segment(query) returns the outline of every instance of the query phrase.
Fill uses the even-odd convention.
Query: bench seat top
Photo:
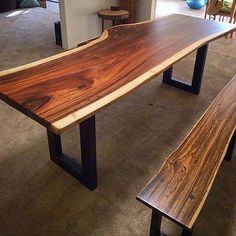
[[[183,142],[166,160],[158,173],[151,180],[142,191],[138,194],[137,199],[146,205],[157,210],[163,215],[185,228],[191,229],[207,197],[220,166],[224,158],[228,145],[235,130],[236,122],[236,75],[216,98]]]
[[[97,111],[124,95],[169,67],[185,56],[203,45],[236,29],[235,25],[226,24],[182,15],[173,15],[160,18],[156,21],[139,24],[118,26],[105,31],[101,38],[83,47],[60,54],[47,59],[14,69],[0,72],[0,98],[12,106],[51,130],[56,133],[61,133],[67,128],[78,123],[92,115]]]

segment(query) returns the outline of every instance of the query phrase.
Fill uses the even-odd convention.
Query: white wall
[[[60,15],[62,32],[63,48],[67,49],[76,48],[78,44],[86,41],[100,36],[102,30],[101,25],[101,19],[99,19],[97,15],[97,11],[106,8],[110,8],[111,5],[118,5],[118,0],[59,0],[60,11]]]
[[[156,8],[156,4],[157,0],[139,0],[139,4],[137,16],[137,21],[140,22],[149,20],[153,20],[155,17]]]
[[[103,9],[108,8],[112,5],[119,5],[119,0],[59,0],[60,14],[62,33],[63,48],[70,49],[75,47],[79,44],[100,36],[102,31],[101,27],[101,19],[99,19],[97,15],[97,11]],[[157,0],[139,0],[139,7],[137,17],[137,21],[144,21],[154,19],[155,15],[155,8]],[[106,21],[108,25],[109,27],[110,21]]]

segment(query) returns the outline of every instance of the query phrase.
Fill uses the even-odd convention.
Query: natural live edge
[[[153,78],[162,72],[169,67],[173,65],[180,60],[197,49],[203,45],[208,43],[212,40],[225,35],[229,33],[230,31],[226,33],[223,31],[207,37],[197,42],[181,51],[162,63],[148,71],[144,74],[108,95],[81,109],[53,123],[51,128],[55,133],[60,133],[64,131],[75,124],[75,123],[80,122],[86,118],[92,115],[102,108],[125,95],[149,80]]]
[[[188,230],[192,229],[193,226],[206,200],[215,179],[219,169],[224,159],[230,142],[233,136],[236,131],[236,122],[235,122],[231,130],[230,128],[230,135],[228,136],[226,144],[217,164],[217,165],[212,176],[211,177],[210,181],[207,186],[206,190],[197,208],[192,216],[188,221],[187,223],[175,217],[163,209],[160,208],[151,204],[151,202],[146,201],[142,195],[142,193],[144,193],[147,186],[151,186],[152,180],[153,182],[154,177],[152,178],[137,196],[137,200],[141,202],[152,209],[157,210],[161,214],[166,217],[173,221],[182,227],[188,229]],[[233,85],[234,92],[236,89],[236,75],[230,82],[220,93],[211,104],[191,130],[175,151],[174,151],[167,157],[165,161],[162,165],[159,171],[155,176],[158,176],[161,172],[164,167],[168,165],[168,161],[169,162],[171,157],[175,155],[188,139],[191,135],[191,134],[196,128],[200,123],[201,121],[212,108],[214,105],[217,106],[219,101],[216,99],[220,98],[225,91],[223,91]],[[235,110],[236,106],[236,102],[234,102],[234,105],[233,110]],[[234,96],[232,93],[230,96]],[[233,119],[235,120],[235,116]]]
[[[109,29],[119,27],[123,27],[133,25],[145,24],[151,22],[153,22],[153,20],[148,20],[150,21],[147,21],[136,23],[127,24],[115,26],[113,26],[105,30],[104,31],[100,37],[95,39],[84,45],[77,48],[72,49],[65,52],[60,53],[37,61],[20,66],[11,68],[6,70],[0,71],[0,76],[2,76],[14,73],[22,70],[31,68],[38,65],[51,61],[65,56],[75,53],[92,46],[98,43],[107,39],[109,35]]]
[[[6,70],[0,71],[0,76],[2,76],[10,74],[23,70],[31,68],[35,66],[40,65],[47,62],[75,53],[92,46],[98,43],[107,39],[109,35],[109,31],[108,30],[112,28],[128,26],[129,25],[135,25],[144,24],[154,21],[152,20],[150,21],[146,21],[137,23],[127,24],[123,25],[113,26],[105,30],[104,31],[100,37],[95,39],[84,45],[77,48],[72,49],[65,52],[60,53],[46,58],[44,59],[38,60],[34,62],[19,66],[11,68]]]
[[[145,24],[148,23],[153,22],[153,20],[149,20],[147,21],[146,21],[135,23],[116,26],[113,26],[105,30],[104,31],[100,37],[90,41],[89,43],[82,45],[77,48],[69,50],[65,52],[61,53],[30,63],[20,66],[11,68],[6,70],[0,71],[0,76],[8,75],[17,72],[27,69],[33,68],[34,67],[51,61],[78,52],[90,47],[96,44],[105,40],[109,37],[109,31],[107,30],[118,27],[123,27],[133,25]],[[3,94],[0,93],[0,99],[2,100],[16,109],[20,111],[27,116],[35,120],[42,125],[57,134],[61,134],[60,133],[65,130],[61,130],[57,128],[52,125],[26,109],[24,107],[13,100],[9,99],[8,97]],[[87,117],[87,116],[82,118],[77,122],[81,122],[84,121]],[[65,128],[66,129],[72,126],[76,121],[74,123],[69,125]],[[91,112],[90,117],[92,114]]]
[[[30,63],[20,66],[11,68],[6,70],[0,71],[0,76],[2,76],[10,74],[34,67],[51,61],[57,59],[61,58],[68,55],[78,52],[102,41],[108,38],[108,32],[109,31],[105,30],[100,38],[94,40],[90,42],[89,43],[74,49],[69,50],[43,59]]]
[[[235,127],[231,134],[230,138],[228,140],[228,145],[224,147],[224,152],[222,153],[221,160],[218,164],[216,171],[215,171],[213,176],[211,180],[207,190],[199,206],[196,211],[191,220],[187,226],[188,229],[191,229],[193,226],[197,218],[200,213],[201,209],[202,209],[205,202],[207,198],[213,184],[219,169],[223,161],[227,151],[228,146],[232,137],[233,137],[235,130],[236,132],[236,127]]]
[[[193,228],[194,224],[200,213],[202,209],[210,191],[216,177],[218,171],[224,159],[225,155],[227,151],[227,147],[225,147],[224,151],[221,158],[221,162],[219,164],[211,180],[208,188],[200,204],[195,213],[188,224],[184,224],[184,223],[175,219],[174,218],[164,211],[153,206],[148,204],[147,202],[143,200],[142,200],[138,195],[136,199],[140,202],[149,207],[152,209],[157,210],[164,216],[174,222],[180,226],[189,230],[190,230]],[[235,131],[236,133],[236,126],[228,140],[228,145],[233,135]],[[160,169],[165,165],[168,159],[168,157],[165,162],[162,165]],[[171,156],[175,151],[170,154],[170,156]],[[147,185],[151,182],[150,180]],[[180,147],[182,144],[181,142]]]

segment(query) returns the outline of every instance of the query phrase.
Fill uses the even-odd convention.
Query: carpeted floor
[[[96,118],[97,124],[98,187],[95,191],[91,192],[49,160],[49,156],[45,129],[33,121],[0,101],[0,235],[5,236],[48,236],[52,235],[107,236],[113,235],[118,236],[148,235],[150,223],[150,210],[135,200],[137,194],[141,189],[158,170],[167,156],[178,145],[209,105],[214,98],[236,72],[236,37],[232,39],[220,39],[210,45],[204,79],[201,94],[197,96],[170,87],[161,83],[160,76],[140,88],[97,114]],[[28,14],[10,18],[6,18],[6,14],[0,14],[0,70],[26,63],[60,52],[60,48],[54,45],[53,30],[53,21],[57,19],[57,14],[41,9],[34,9]],[[205,205],[196,223],[194,235],[199,236],[231,236],[236,235],[236,155],[231,162],[224,162]],[[73,156],[79,151],[78,142],[78,127],[63,134],[64,147],[67,153]],[[187,80],[191,75],[195,54],[192,54],[175,66],[175,76]],[[170,236],[180,235],[180,228],[164,219],[163,231]]]
[[[6,69],[27,63],[56,54],[63,51],[61,47],[55,44],[54,27],[54,22],[59,20],[58,4],[52,3],[48,3],[49,9],[38,8],[24,9],[17,9],[10,12],[0,13],[0,70]]]

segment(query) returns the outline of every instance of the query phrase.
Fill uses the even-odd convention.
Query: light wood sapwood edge
[[[138,87],[145,82],[153,78],[163,71],[200,47],[214,39],[220,36],[224,36],[228,32],[222,31],[206,37],[198,41],[186,48],[176,54],[162,63],[143,74],[120,88],[109,94],[77,111],[72,113],[61,119],[57,121],[52,124],[52,130],[57,133],[60,133],[71,126],[76,122],[80,122],[86,118],[90,116],[99,110],[112,102],[117,99],[125,95],[133,90]]]
[[[98,39],[91,41],[87,44],[80,47],[69,50],[52,56],[30,63],[16,67],[11,68],[6,70],[0,71],[0,76],[2,76],[10,74],[23,70],[31,68],[35,66],[42,65],[40,64],[46,63],[59,58],[75,53],[92,46],[102,41],[106,40],[109,36],[109,29],[120,27],[132,26],[142,24],[144,24],[156,21],[157,19],[153,20],[151,20],[135,23],[125,24],[121,25],[113,26],[105,30],[102,35]],[[235,30],[236,27],[232,27],[232,28],[228,33],[231,31]],[[176,15],[182,15],[180,14],[173,14],[169,16]],[[167,16],[162,16],[158,18],[166,17]],[[224,24],[231,25],[226,23],[221,23],[222,24]]]
[[[0,76],[3,76],[14,73],[40,65],[51,61],[57,59],[61,58],[80,51],[84,49],[88,48],[96,44],[105,40],[109,37],[109,29],[120,27],[124,27],[126,26],[143,24],[151,22],[154,22],[152,21],[145,21],[143,22],[136,23],[130,24],[128,24],[113,26],[105,30],[102,35],[98,39],[91,41],[87,44],[84,45],[77,48],[71,49],[69,50],[55,55],[42,59],[23,65],[11,68],[6,70],[0,71]]]

